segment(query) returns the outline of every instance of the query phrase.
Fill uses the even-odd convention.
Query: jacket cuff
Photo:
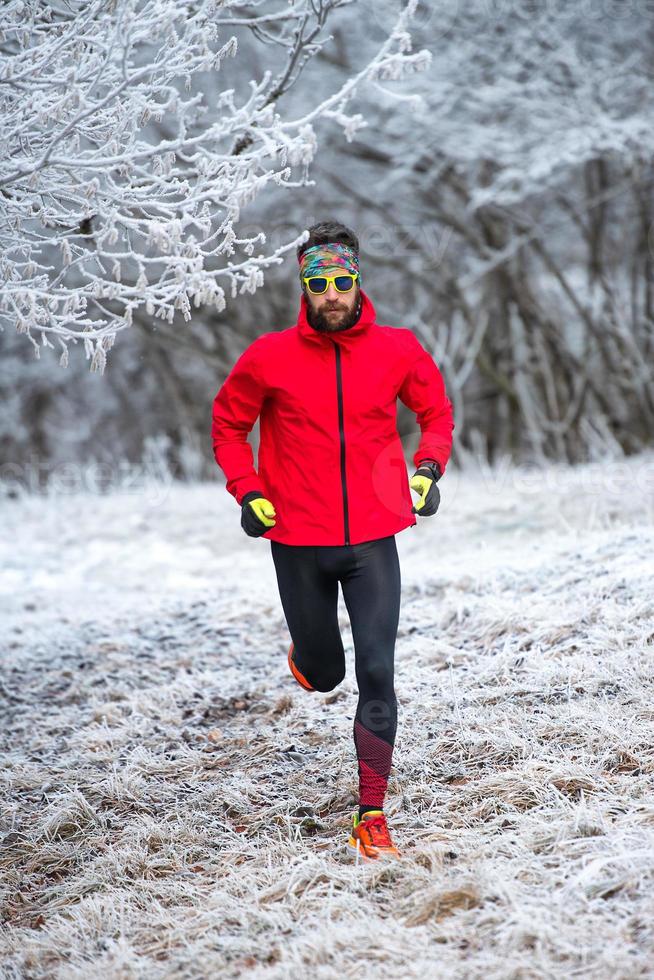
[[[431,471],[434,481],[438,482],[442,475],[442,472],[438,461],[424,457],[419,463],[417,469],[427,469]]]
[[[255,490],[261,493],[262,497],[267,495],[261,491],[262,484],[257,473],[253,471],[251,474],[239,478],[234,487],[232,493],[239,506],[241,506],[245,495]]]

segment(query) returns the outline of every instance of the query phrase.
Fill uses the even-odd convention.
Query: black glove
[[[412,512],[424,517],[435,515],[440,503],[440,493],[436,484],[442,475],[438,462],[431,460],[422,460],[410,481],[410,487],[420,494],[421,500],[416,502],[418,504],[412,507]]]
[[[274,505],[259,491],[254,490],[245,494],[241,502],[241,526],[249,536],[257,537],[262,535],[277,523],[274,519],[275,513]]]

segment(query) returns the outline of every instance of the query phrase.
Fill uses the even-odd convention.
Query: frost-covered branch
[[[130,326],[138,310],[172,323],[178,310],[188,322],[193,307],[223,310],[228,300],[262,286],[265,271],[291,253],[307,233],[267,250],[265,233],[238,234],[243,211],[266,187],[294,188],[309,184],[309,167],[318,146],[313,124],[323,118],[337,120],[348,139],[366,121],[347,107],[365,80],[393,81],[428,64],[428,52],[411,53],[407,25],[417,5],[413,0],[403,7],[376,54],[332,95],[321,91],[310,111],[295,120],[284,120],[278,101],[298,79],[305,65],[331,38],[323,31],[328,17],[351,0],[292,0],[273,10],[239,0],[116,0],[105,2],[12,0],[2,10],[0,85],[0,271],[4,285],[0,302],[0,327],[11,326],[28,337],[38,357],[41,346],[61,345],[61,364],[67,364],[69,342],[83,341],[92,369],[103,371],[116,334]],[[241,28],[270,49],[271,42],[287,56],[279,71],[267,66],[243,91],[229,84],[229,64],[239,54],[239,40],[232,27]],[[198,86],[201,79],[224,78],[228,81],[210,104]]]

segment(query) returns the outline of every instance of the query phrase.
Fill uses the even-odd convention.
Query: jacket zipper
[[[350,544],[348,501],[347,496],[346,471],[343,399],[342,383],[341,360],[341,352],[338,343],[333,341],[335,350],[337,391],[338,402],[340,445],[341,477],[343,497],[345,546]]]

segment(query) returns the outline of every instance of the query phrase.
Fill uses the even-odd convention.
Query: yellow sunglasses
[[[312,294],[321,294],[327,291],[330,283],[332,282],[337,292],[347,292],[351,290],[356,282],[359,278],[359,274],[354,274],[342,272],[337,274],[320,276],[302,277],[302,280],[308,289]]]

